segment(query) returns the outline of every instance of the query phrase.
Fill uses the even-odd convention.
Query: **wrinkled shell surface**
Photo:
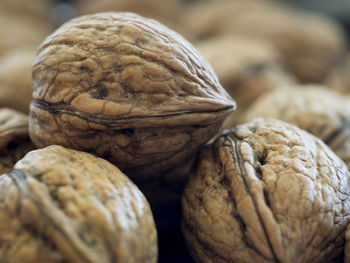
[[[350,97],[339,94],[330,90],[323,86],[313,85],[306,85],[302,86],[290,86],[286,89],[279,89],[267,94],[259,99],[246,112],[244,117],[246,122],[258,117],[269,117],[285,121],[295,125],[302,129],[307,131],[324,141],[350,168]]]
[[[210,66],[196,50],[181,36],[155,21],[130,13],[102,13],[76,18],[65,24],[43,42],[38,52],[38,56],[33,67],[33,100],[31,106],[30,134],[34,143],[41,147],[51,144],[58,144],[90,152],[108,159],[130,175],[137,173],[154,174],[174,165],[195,151],[215,134],[225,118],[232,110],[235,104],[219,83],[215,74]]]
[[[28,152],[35,149],[35,146],[31,142],[29,138],[28,129],[28,116],[16,111],[9,109],[5,108],[1,108],[0,111],[0,174],[6,173],[11,171],[16,162],[19,160]]]
[[[153,219],[148,203],[142,194],[132,182],[113,165],[104,160],[87,153],[66,149],[60,146],[50,146],[46,148],[30,152],[20,161],[16,163],[13,171],[0,177],[0,262],[52,263],[75,262],[83,263],[149,262],[157,262],[157,236]]]
[[[183,201],[183,209],[184,215],[183,228],[189,247],[197,262],[238,262],[242,263],[255,262],[282,262],[286,263],[317,262],[330,262],[343,257],[345,230],[350,216],[349,196],[350,192],[349,173],[344,163],[319,139],[296,127],[281,121],[257,119],[252,122],[240,125],[230,132],[221,136],[212,144],[202,150],[195,169],[184,192]]]

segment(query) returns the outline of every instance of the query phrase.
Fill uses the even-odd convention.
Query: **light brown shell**
[[[288,86],[284,89],[279,89],[265,95],[258,99],[245,113],[244,120],[249,121],[257,117],[268,117],[282,120],[297,126],[302,129],[307,131],[324,141],[347,165],[350,169],[350,97],[342,95],[328,89],[324,86],[318,85],[295,85]]]
[[[39,49],[37,58],[33,68],[33,99],[30,112],[30,135],[33,142],[40,147],[52,144],[58,144],[81,150],[88,151],[108,159],[130,175],[142,173],[155,176],[160,171],[170,168],[193,153],[217,133],[223,121],[235,107],[235,103],[222,87],[211,67],[192,45],[175,32],[155,21],[130,13],[102,13],[76,18],[65,24],[43,42]]]
[[[30,263],[78,263],[157,262],[157,235],[152,215],[147,201],[135,185],[116,167],[105,160],[86,153],[64,148],[60,146],[50,146],[44,149],[32,151],[16,164],[13,171],[0,177],[0,261],[15,263],[23,262]]]
[[[332,260],[342,260],[345,240],[345,231],[350,218],[350,174],[344,163],[318,138],[288,123],[271,119],[257,119],[251,122],[241,125],[221,136],[212,144],[202,149],[196,165],[185,189],[182,202],[183,206],[183,230],[189,247],[197,262],[236,262],[243,263],[256,262],[263,263],[270,262],[299,263],[333,262]]]

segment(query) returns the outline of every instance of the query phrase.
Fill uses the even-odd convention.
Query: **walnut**
[[[197,44],[197,48],[201,53],[212,65],[222,85],[231,96],[234,97],[238,107],[237,111],[233,112],[226,122],[225,126],[235,125],[240,122],[240,119],[246,109],[260,96],[283,85],[291,84],[295,82],[294,78],[281,67],[281,58],[271,45],[263,41],[255,41],[245,38],[230,36],[224,36],[202,41]]]
[[[1,0],[0,5],[0,10],[9,14],[19,16],[29,16],[35,19],[40,19],[47,22],[51,13],[52,9],[54,5],[54,1],[52,0],[29,0],[25,1],[17,0]]]
[[[325,85],[334,90],[343,94],[347,94],[350,93],[350,77],[349,73],[350,69],[350,52],[348,52],[340,62],[340,63],[335,66],[334,67],[329,73],[325,81]]]
[[[101,13],[76,18],[65,24],[45,40],[40,47],[33,68],[33,99],[30,109],[30,136],[35,145],[42,147],[52,144],[57,144],[93,153],[109,160],[130,176],[147,175],[156,176],[162,171],[170,168],[193,153],[215,135],[226,117],[232,112],[235,104],[219,83],[215,74],[206,60],[183,38],[175,32],[155,21],[130,13]]]
[[[216,0],[214,1],[203,1],[203,5],[198,5],[199,10],[195,13],[192,9],[188,14],[187,24],[193,24],[197,23],[204,30],[201,34],[203,38],[207,38],[220,35],[226,35],[243,36],[266,41],[270,43],[280,52],[284,66],[296,76],[300,82],[307,83],[313,83],[322,82],[329,71],[334,65],[344,54],[347,48],[346,34],[340,24],[333,20],[325,16],[306,12],[302,12],[294,10],[277,2],[282,1],[244,1]],[[203,17],[203,10],[213,13],[212,15]],[[207,23],[200,23],[197,21],[207,21]],[[217,8],[213,7],[217,4]]]
[[[350,97],[342,95],[330,90],[323,86],[319,85],[294,85],[284,89],[278,89],[259,98],[246,112],[244,118],[246,122],[257,117],[269,117],[285,121],[295,125],[309,132],[322,140],[347,164],[350,169],[350,129],[349,125],[350,119]]]
[[[157,262],[157,235],[152,215],[147,201],[138,189],[118,168],[106,161],[90,154],[53,145],[43,149],[32,151],[16,164],[13,171],[0,177],[0,262],[7,262],[45,263],[84,262],[99,263],[106,262]]]
[[[349,222],[350,173],[344,163],[318,138],[290,124],[272,119],[256,119],[251,122],[240,125],[217,138],[215,142],[202,150],[185,189],[182,202],[184,215],[183,230],[190,250],[197,262],[238,262],[242,263],[257,262],[261,263],[268,262],[330,262],[343,257],[345,233],[346,226]]]
[[[15,14],[6,11],[0,7],[0,34],[2,37],[0,43],[0,56],[12,49],[19,48],[36,48],[52,30],[50,25],[46,22],[37,19],[36,16],[30,16]],[[15,1],[19,2],[18,0]]]
[[[0,59],[0,107],[6,107],[14,109],[29,114],[29,106],[32,99],[32,86],[31,71],[33,62],[35,58],[35,50],[29,49],[14,49],[4,55]]]
[[[6,173],[11,171],[16,162],[19,160],[28,152],[35,149],[35,146],[31,142],[29,138],[28,129],[28,116],[16,111],[10,109],[2,108],[0,110],[0,174]]]

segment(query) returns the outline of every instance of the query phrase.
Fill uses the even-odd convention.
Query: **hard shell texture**
[[[117,168],[108,162],[87,153],[64,148],[60,146],[50,146],[29,153],[16,164],[13,171],[0,177],[0,219],[0,261],[12,263],[59,263],[80,263],[157,262],[157,236],[153,219],[148,203],[136,186]]]
[[[130,174],[140,172],[148,174],[170,167],[194,152],[203,144],[216,134],[223,121],[236,105],[221,86],[211,67],[195,49],[192,45],[175,32],[153,20],[144,18],[132,13],[101,13],[77,18],[65,24],[45,40],[40,47],[33,69],[33,99],[30,112],[30,134],[34,143],[41,147],[51,144],[58,144],[93,153],[108,159]]]
[[[269,262],[298,263],[305,262],[334,262],[343,258],[346,225],[348,225],[350,212],[349,199],[350,189],[349,172],[344,163],[319,139],[296,127],[284,122],[271,119],[257,119],[252,122],[240,125],[220,137],[212,144],[202,150],[196,166],[183,195],[183,230],[189,247],[197,262],[237,262],[241,263],[256,262],[262,263]]]
[[[272,118],[279,119],[291,123],[323,140],[350,168],[350,97],[342,95],[336,92],[332,91],[321,85],[291,85],[283,89],[279,89],[266,94],[258,99],[245,113],[244,120],[249,121],[257,117]]]

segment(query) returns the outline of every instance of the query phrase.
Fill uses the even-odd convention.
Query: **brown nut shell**
[[[41,147],[51,144],[58,144],[90,152],[108,159],[130,174],[139,173],[154,174],[174,165],[191,154],[216,134],[224,119],[236,105],[219,83],[211,67],[192,45],[175,32],[155,21],[130,13],[101,13],[77,18],[65,24],[45,40],[40,47],[33,69],[33,100],[31,106],[30,134],[34,143]]]
[[[16,164],[13,171],[0,177],[0,258],[0,262],[53,263],[63,262],[78,263],[157,262],[157,235],[149,204],[135,185],[116,167],[105,160],[86,153],[64,148],[60,146],[49,146],[29,153]]]
[[[346,166],[321,140],[306,132],[285,122],[269,119],[257,119],[252,122],[240,125],[220,137],[212,144],[202,150],[192,175],[185,190],[182,202],[184,215],[183,230],[190,249],[197,262],[237,262],[241,263],[256,262],[262,263],[269,262],[299,263],[304,262],[332,262],[337,259],[342,259],[345,239],[345,231],[349,221],[350,209],[349,203],[350,189],[350,175]]]

